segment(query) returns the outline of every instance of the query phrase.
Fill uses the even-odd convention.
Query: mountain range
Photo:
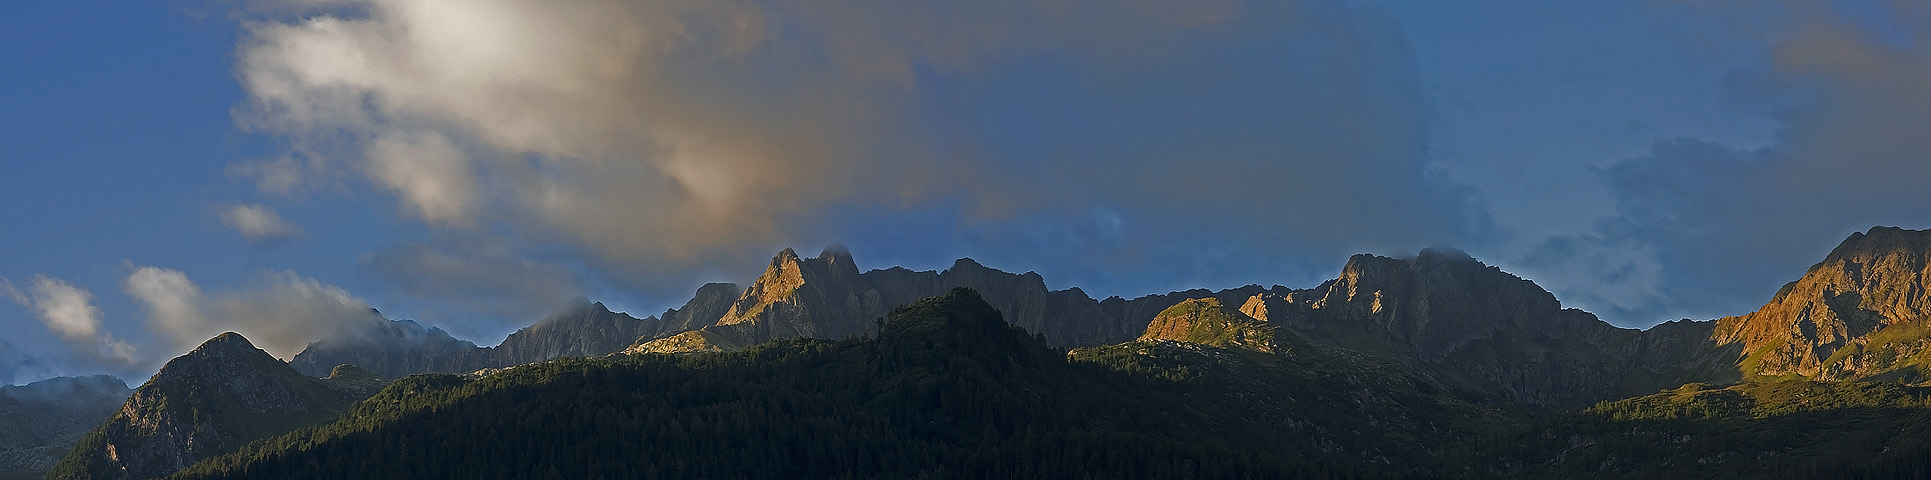
[[[1309,476],[1609,476],[1698,471],[1718,476],[1776,464],[1823,473],[1847,463],[1828,439],[1782,438],[1747,444],[1755,458],[1648,451],[1652,461],[1601,446],[1648,442],[1655,431],[1730,442],[1774,428],[1841,424],[1848,408],[1894,410],[1873,420],[1889,432],[1910,432],[1927,395],[1908,385],[1925,381],[1931,344],[1926,281],[1931,232],[1877,227],[1851,236],[1756,312],[1708,321],[1674,320],[1643,330],[1620,328],[1561,303],[1538,285],[1453,250],[1428,249],[1408,259],[1356,254],[1334,278],[1308,289],[1250,286],[1097,300],[1078,289],[1050,290],[1037,273],[1011,274],[963,258],[941,272],[892,268],[860,272],[848,251],[835,246],[807,259],[786,248],[749,285],[705,284],[683,306],[641,320],[587,301],[520,330],[496,347],[481,347],[413,322],[370,315],[343,335],[316,342],[285,364],[227,333],[166,366],[58,464],[49,478],[149,478],[189,467],[184,478],[254,478],[320,458],[310,451],[367,451],[447,422],[514,432],[530,427],[435,415],[445,408],[513,417],[539,415],[528,391],[544,391],[621,413],[643,401],[671,409],[666,421],[718,423],[740,380],[709,375],[714,367],[775,382],[820,382],[869,394],[799,387],[762,396],[756,414],[770,422],[853,421],[876,427],[841,432],[800,424],[799,442],[836,434],[851,442],[890,444],[924,428],[903,419],[946,412],[962,419],[949,427],[985,430],[982,441],[946,441],[890,467],[804,453],[786,456],[872,477],[913,476],[945,461],[989,462],[969,451],[997,451],[1030,437],[1013,432],[1045,406],[1027,398],[1061,399],[1076,412],[1053,448],[1107,451],[1107,447],[1065,440],[1089,434],[1126,443],[1153,469],[1187,468],[1156,459],[1187,455],[1185,445],[1128,440],[1139,417],[1103,413],[1119,407],[1164,419],[1160,432],[1206,446],[1192,452],[1241,466],[1205,477],[1297,472]],[[663,375],[683,382],[650,387],[706,391],[711,403],[594,391],[637,382],[626,375]],[[1895,467],[1921,446],[1902,433],[1858,436],[1888,453],[1861,456],[1863,468]],[[1009,376],[1016,396],[989,396],[968,415],[946,409],[955,385],[988,389]],[[915,396],[899,401],[859,401],[839,415],[788,409],[840,396],[900,392]],[[681,431],[696,444],[793,448],[721,431]],[[655,470],[663,476],[771,476],[704,462],[719,470]],[[325,463],[334,468],[403,468],[403,458]],[[1005,338],[990,353],[956,349],[961,338]],[[618,454],[705,453],[661,445],[652,453],[619,441]],[[979,330],[990,317],[1016,328],[1011,334]],[[999,423],[998,409],[1017,409],[1020,424]],[[585,466],[568,476],[624,473]],[[1006,373],[982,378],[953,375],[988,369]],[[466,451],[452,447],[418,454],[459,455]],[[1529,439],[1566,438],[1567,448]],[[569,435],[544,426],[529,435]],[[1131,408],[1106,402],[1138,397]],[[229,454],[254,439],[273,439]],[[1051,386],[1055,377],[1079,388]]]

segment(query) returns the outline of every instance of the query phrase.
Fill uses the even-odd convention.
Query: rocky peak
[[[192,351],[166,363],[156,375],[130,395],[117,414],[100,429],[86,437],[61,463],[67,470],[88,472],[91,478],[146,478],[164,476],[200,459],[236,448],[243,444],[331,418],[377,387],[369,382],[327,381],[305,376],[261,350],[240,335],[229,331],[209,340]]]
[[[779,252],[765,272],[739,295],[714,325],[703,327],[726,344],[753,344],[774,338],[803,337],[837,338],[867,330],[864,310],[866,289],[850,254],[842,247],[834,245],[826,249],[818,258],[802,259],[790,248]]]
[[[742,290],[739,285],[731,283],[708,283],[697,289],[692,298],[681,307],[668,310],[661,315],[663,323],[658,335],[689,331],[713,325],[729,311]]]
[[[1427,355],[1441,356],[1474,338],[1505,329],[1552,333],[1572,333],[1576,315],[1566,314],[1553,295],[1532,282],[1483,263],[1457,250],[1424,249],[1412,261],[1363,254],[1352,256],[1339,277],[1314,290],[1310,308],[1335,312],[1372,322],[1396,338],[1409,343]]]
[[[538,362],[555,358],[595,356],[619,352],[659,326],[660,321],[654,318],[638,319],[627,314],[612,312],[604,304],[580,300],[578,305],[563,310],[529,327],[524,328],[512,334],[496,347],[487,349],[489,360],[486,367],[498,367]]]
[[[258,370],[278,367],[287,368],[284,363],[256,347],[242,335],[234,332],[226,332],[208,340],[189,352],[166,363],[149,383],[153,384],[173,382],[188,377],[197,377],[221,370],[232,369]]]
[[[826,272],[842,277],[856,277],[860,273],[849,251],[845,246],[838,244],[830,244],[820,254],[816,259],[824,264]]]
[[[243,336],[238,333],[230,331],[218,335],[206,341],[187,354],[188,358],[199,355],[220,355],[234,353],[246,354],[252,352],[262,352]]]
[[[1169,340],[1221,347],[1241,348],[1270,353],[1275,350],[1275,327],[1231,307],[1224,305],[1216,298],[1208,297],[1183,301],[1157,314],[1139,340]]]
[[[792,248],[785,248],[774,257],[766,271],[744,291],[719,323],[725,325],[741,323],[754,317],[767,305],[786,299],[806,282],[805,268],[802,261]]]
[[[1931,294],[1926,294],[1931,272],[1931,231],[1906,230],[1893,227],[1875,227],[1864,233],[1853,233],[1820,262],[1809,268],[1801,278],[1782,287],[1767,305],[1752,313],[1718,320],[1713,338],[1721,343],[1741,343],[1746,357],[1742,363],[1746,375],[1778,376],[1791,375],[1830,380],[1859,378],[1914,365],[1916,354],[1931,346],[1931,339],[1921,333],[1931,320]]]

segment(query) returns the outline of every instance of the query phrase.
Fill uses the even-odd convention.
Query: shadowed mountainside
[[[379,390],[385,382],[366,372],[348,365],[338,369],[326,380],[303,375],[255,346],[238,334],[228,332],[208,340],[193,351],[167,362],[154,377],[134,391],[111,418],[87,435],[48,473],[48,479],[139,479],[163,476],[201,459],[230,451],[254,440],[279,435],[300,427],[326,422],[346,411],[349,405]]]
[[[0,386],[0,480],[39,478],[75,445],[81,437],[110,417],[132,392],[120,378],[106,375],[84,377],[60,377],[18,386]]]

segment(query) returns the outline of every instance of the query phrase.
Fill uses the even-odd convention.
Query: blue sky
[[[1106,297],[1258,283],[1310,287],[1335,274],[1351,252],[1404,256],[1428,246],[1450,246],[1536,281],[1565,301],[1625,327],[1749,312],[1850,233],[1876,225],[1929,226],[1931,50],[1920,41],[1931,15],[1911,2],[1341,2],[907,2],[860,6],[839,2],[594,2],[354,0],[319,8],[299,2],[143,2],[121,5],[29,0],[0,6],[0,247],[0,384],[97,371],[142,378],[162,361],[223,330],[238,330],[284,357],[366,307],[431,324],[486,345],[580,296],[644,317],[680,303],[704,281],[749,281],[778,248],[847,244],[863,267],[943,268],[961,255]]]

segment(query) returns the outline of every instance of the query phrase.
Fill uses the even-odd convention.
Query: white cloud
[[[269,353],[285,359],[290,358],[311,342],[333,335],[346,326],[373,316],[369,305],[341,289],[285,271],[267,274],[249,289],[206,294],[181,271],[144,265],[125,278],[125,290],[143,306],[148,326],[169,336],[176,350],[184,350],[225,331],[238,332]]]
[[[123,283],[124,291],[144,307],[149,327],[169,335],[174,340],[175,346],[190,345],[219,333],[200,306],[204,301],[200,288],[187,278],[185,273],[176,270],[145,266],[138,268],[125,278]]]
[[[266,242],[284,239],[297,235],[298,229],[284,221],[272,208],[258,204],[245,204],[232,206],[219,213],[223,223],[235,230],[251,242]]]
[[[22,292],[10,282],[3,282],[8,296],[17,303],[33,310],[38,318],[48,329],[88,355],[97,359],[128,363],[134,361],[135,349],[128,343],[117,340],[102,329],[102,310],[94,306],[92,293],[60,279],[38,274],[27,292]]]
[[[270,160],[234,163],[227,170],[228,175],[252,179],[258,191],[270,194],[287,196],[294,193],[307,181],[311,181],[319,172],[292,156],[285,156]]]

